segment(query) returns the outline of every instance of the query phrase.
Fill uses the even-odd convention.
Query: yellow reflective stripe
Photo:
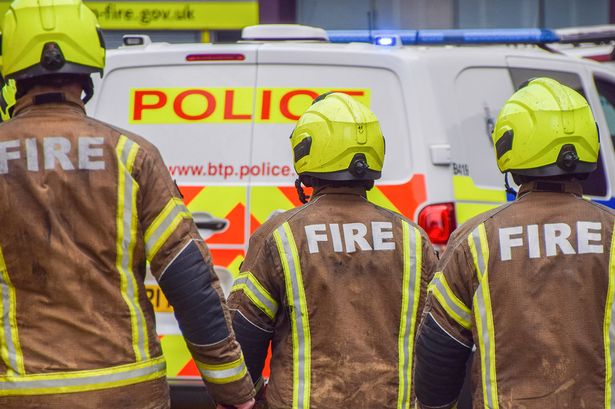
[[[606,373],[605,376],[605,409],[609,409],[615,407],[615,397],[613,393],[614,381],[613,376],[615,360],[615,323],[613,320],[614,311],[615,307],[614,303],[615,283],[615,224],[614,222],[611,243],[609,265],[609,278],[607,294],[607,298],[605,306],[605,315],[603,327],[605,362]]]
[[[138,225],[137,204],[137,195],[139,187],[129,171],[128,164],[133,163],[139,148],[138,144],[121,135],[116,148],[116,153],[118,160],[118,202],[116,223],[117,227],[116,249],[117,253],[116,266],[120,275],[120,287],[122,296],[128,307],[130,314],[133,350],[137,361],[146,360],[150,358],[147,328],[145,318],[139,302],[139,287],[133,272],[133,259]]]
[[[460,325],[468,330],[472,328],[471,317],[471,311],[453,292],[447,282],[443,272],[437,272],[428,287],[428,292],[431,292],[448,315]]]
[[[238,275],[230,292],[243,291],[252,302],[256,306],[272,320],[275,318],[278,308],[278,303],[258,280],[254,276],[251,272],[243,272]]]
[[[403,267],[402,290],[402,307],[400,319],[400,330],[398,338],[398,354],[399,358],[398,373],[399,381],[397,409],[410,409],[411,399],[414,341],[417,319],[420,296],[422,256],[422,239],[419,230],[410,227],[408,223],[402,220],[403,242]]]
[[[477,332],[479,340],[478,347],[480,353],[484,408],[487,409],[499,409],[497,386],[495,345],[495,339],[493,318],[488,279],[489,248],[484,224],[480,224],[468,237],[468,243],[474,262],[476,268],[479,281],[479,285],[474,296],[474,313],[477,326]]]
[[[310,405],[311,375],[311,340],[308,311],[299,258],[295,241],[287,221],[274,232],[274,236],[285,276],[285,284],[288,302],[291,309],[291,321],[293,345],[293,400],[292,409],[309,409]]]
[[[147,260],[151,262],[159,250],[175,230],[182,220],[191,218],[191,215],[180,198],[172,197],[151,224],[146,230],[144,237],[146,249],[146,254]]]
[[[0,376],[0,396],[12,396],[58,394],[105,389],[139,383],[164,377],[166,373],[164,357],[158,357],[150,360],[127,364],[104,369],[36,374],[31,374],[20,376]]]
[[[227,384],[238,380],[244,377],[247,373],[247,368],[244,361],[243,355],[237,360],[229,363],[219,364],[208,364],[195,360],[195,362],[204,380],[210,383],[217,384]]]
[[[16,298],[15,289],[11,282],[3,253],[0,247],[0,316],[2,321],[0,327],[0,354],[4,362],[7,369],[7,374],[18,374],[23,375],[25,372],[23,358],[18,334],[18,330],[16,316]]]

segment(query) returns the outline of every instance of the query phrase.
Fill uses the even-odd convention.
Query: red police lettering
[[[313,100],[317,98],[318,94],[313,91],[304,89],[300,89],[291,91],[283,95],[280,102],[280,111],[285,118],[295,121],[299,119],[300,115],[290,112],[289,106],[291,99],[299,95],[303,95],[308,96]]]
[[[191,89],[181,93],[175,98],[173,106],[175,114],[179,117],[186,120],[195,121],[204,119],[212,115],[216,107],[216,101],[214,96],[208,91],[197,89]],[[187,114],[183,109],[183,105],[184,99],[192,95],[198,95],[204,97],[206,104],[205,110],[200,114],[195,115]]]
[[[234,90],[225,90],[225,97],[224,120],[230,120],[234,119],[239,120],[248,120],[252,118],[251,114],[233,114],[234,96]]]
[[[262,98],[262,102],[261,119],[265,120],[269,120],[270,119],[271,103],[271,99],[272,91],[270,90],[264,90],[263,93]]]
[[[167,102],[167,96],[163,92],[154,90],[136,90],[134,96],[134,105],[133,120],[142,120],[142,114],[145,109],[150,109],[150,110],[162,108]],[[156,102],[148,104],[144,104],[144,99],[149,96],[149,97],[153,96],[157,98]]]

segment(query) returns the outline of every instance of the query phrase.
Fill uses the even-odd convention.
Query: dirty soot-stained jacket
[[[615,244],[613,240],[615,217],[613,210],[583,199],[579,182],[534,182],[523,184],[515,201],[468,221],[454,233],[429,290],[426,312],[429,320],[434,320],[443,331],[441,336],[456,340],[457,345],[465,345],[466,354],[476,345],[472,366],[474,408],[510,409],[515,408],[537,409],[550,408],[615,408],[615,305]],[[418,339],[416,380],[418,400],[433,396],[423,382],[440,369],[429,356],[428,333],[423,333],[428,325],[423,325]],[[438,388],[442,383],[433,378],[431,388]]]
[[[260,227],[251,239],[247,255],[229,298],[229,306],[233,313],[233,324],[254,382],[260,377],[269,341],[272,341],[271,373],[266,395],[268,407],[273,409],[368,408],[400,407],[409,408],[412,400],[412,366],[416,328],[437,257],[427,236],[418,226],[399,215],[367,202],[364,188],[343,188],[325,187],[318,191],[308,204],[276,216]]]
[[[216,277],[211,268],[210,256],[156,148],[143,139],[87,117],[81,101],[52,88],[26,95],[18,101],[13,119],[0,126],[0,336],[0,407],[26,409],[32,407],[83,408],[167,408],[169,404],[165,365],[155,328],[154,313],[143,284],[148,260],[151,270],[174,307],[187,343],[214,398],[225,403],[239,403],[251,398],[253,390]]]

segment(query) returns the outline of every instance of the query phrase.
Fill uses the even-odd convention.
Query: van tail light
[[[418,218],[418,223],[426,232],[434,245],[445,245],[448,241],[450,236],[456,227],[455,209],[453,203],[440,203],[436,204],[432,204],[425,207],[420,211]]]
[[[207,61],[245,61],[245,55],[241,54],[191,54],[186,56],[186,61],[190,62]]]

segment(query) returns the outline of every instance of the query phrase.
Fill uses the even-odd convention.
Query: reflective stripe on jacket
[[[615,320],[613,316],[615,285],[615,243],[613,239],[615,218],[613,211],[585,200],[581,196],[581,185],[575,182],[544,182],[523,184],[516,201],[470,220],[456,231],[430,285],[426,310],[451,337],[468,346],[476,345],[473,367],[474,408],[496,409],[523,407],[528,409],[549,408],[615,408],[612,377],[615,355]]]
[[[410,408],[412,400],[412,368],[415,333],[436,258],[428,238],[418,226],[399,215],[369,203],[365,198],[364,189],[327,187],[317,192],[309,204],[274,217],[262,226],[251,238],[249,250],[229,299],[229,306],[263,331],[269,331],[273,342],[270,382],[267,391],[268,406],[273,409],[284,408],[298,409],[340,407],[367,408],[383,407]],[[249,356],[250,351],[244,348],[247,362],[259,361]]]

